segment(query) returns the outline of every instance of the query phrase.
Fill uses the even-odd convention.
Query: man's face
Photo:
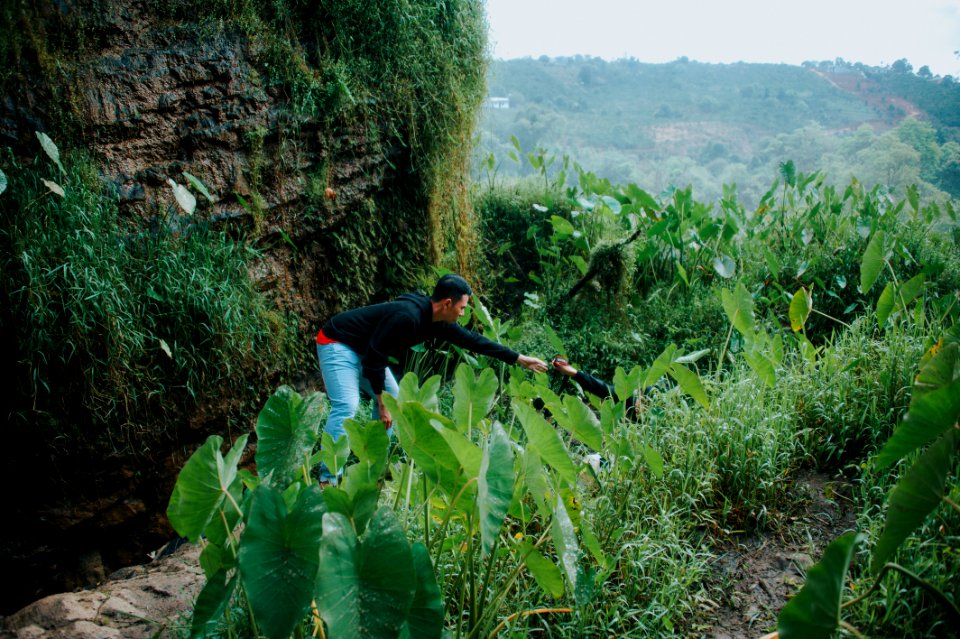
[[[447,299],[443,301],[441,307],[439,315],[439,320],[447,322],[455,322],[464,315],[465,308],[469,301],[469,295],[463,295],[459,300]]]

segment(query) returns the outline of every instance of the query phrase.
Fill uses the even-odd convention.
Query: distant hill
[[[906,167],[884,168],[864,153],[911,116],[934,131],[939,145],[959,138],[960,88],[953,80],[913,74],[911,68],[879,69],[841,62],[808,63],[803,66],[764,64],[707,64],[682,59],[666,64],[646,64],[632,59],[609,62],[598,58],[576,57],[493,61],[488,74],[489,97],[507,98],[483,112],[479,153],[501,159],[500,175],[522,174],[526,169],[506,161],[514,135],[526,153],[540,147],[551,153],[566,154],[589,170],[619,182],[634,182],[653,190],[692,184],[702,198],[719,197],[723,183],[736,183],[748,200],[769,188],[779,162],[793,158],[803,172],[830,168],[838,181],[847,180],[856,167],[843,165],[860,152],[859,164],[870,164],[867,177],[900,186],[897,180],[921,174]],[[931,190],[940,190],[938,165],[926,171]],[[875,153],[893,153],[876,147]],[[886,148],[898,140],[885,140]]]

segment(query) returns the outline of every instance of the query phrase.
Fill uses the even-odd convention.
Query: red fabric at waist
[[[322,329],[317,333],[316,343],[319,345],[325,345],[335,343],[339,343],[338,340],[331,339],[324,334]]]

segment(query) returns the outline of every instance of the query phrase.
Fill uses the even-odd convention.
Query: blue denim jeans
[[[320,367],[330,404],[330,410],[324,429],[336,442],[344,433],[343,422],[355,416],[359,406],[361,390],[370,397],[375,397],[369,381],[362,375],[362,367],[360,356],[343,343],[332,343],[317,346],[317,350]],[[385,371],[384,391],[395,397],[399,394],[398,385],[391,371],[388,367]],[[335,483],[336,479],[322,463],[320,469],[320,480]],[[374,401],[372,419],[379,419],[379,408]]]

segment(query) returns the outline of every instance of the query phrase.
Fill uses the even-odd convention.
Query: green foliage
[[[909,184],[916,184],[925,195],[949,193],[956,197],[956,158],[951,149],[957,138],[956,118],[950,109],[960,98],[960,84],[864,67],[822,68],[750,64],[717,65],[678,60],[667,64],[644,64],[634,60],[606,61],[578,57],[496,61],[490,67],[489,96],[510,96],[510,109],[484,109],[477,157],[507,157],[513,135],[527,148],[545,147],[548,153],[570,156],[571,160],[619,184],[642,180],[653,193],[693,184],[708,200],[720,199],[728,185],[736,185],[743,201],[755,206],[780,168],[791,162],[796,172],[822,168],[840,184],[853,174],[867,183],[882,183],[902,193]],[[904,120],[905,113],[892,107],[903,99],[930,116],[930,123]],[[536,174],[533,165],[506,163],[498,168],[503,176]],[[582,82],[581,71],[588,70],[591,82]],[[878,120],[891,130],[875,130]]]
[[[8,195],[1,201],[4,223],[3,297],[10,301],[0,320],[16,343],[15,383],[24,401],[16,409],[37,414],[40,431],[53,438],[58,433],[102,451],[129,450],[131,429],[143,438],[136,448],[149,451],[153,440],[175,428],[176,416],[193,404],[196,397],[214,388],[247,402],[258,393],[249,384],[293,363],[293,327],[256,291],[246,266],[256,253],[244,245],[200,223],[192,224],[171,212],[154,230],[142,231],[120,217],[114,200],[104,191],[92,162],[82,155],[55,153],[64,166],[51,175],[46,165],[18,166]],[[48,175],[63,184],[64,196],[56,197],[42,184]],[[52,140],[47,142],[47,155],[56,147]]]
[[[282,490],[286,487],[299,469],[306,464],[317,438],[322,416],[319,396],[313,395],[304,400],[291,388],[284,386],[277,390],[268,400],[258,417],[256,428],[263,441],[258,445],[255,461],[259,472],[263,477],[271,477],[273,485]]]
[[[222,525],[218,515],[230,507],[238,508],[232,494],[237,490],[237,463],[246,443],[246,435],[239,440],[225,459],[219,451],[223,441],[219,436],[212,436],[188,461],[181,472],[182,482],[178,481],[171,496],[167,514],[172,526],[195,543],[209,526],[218,527]]]
[[[311,601],[322,557],[321,536],[327,508],[319,489],[314,485],[300,494],[294,506],[288,509],[282,493],[277,489],[262,483],[250,494],[244,532],[240,540],[237,563],[244,590],[259,627],[267,637],[281,639],[290,635]],[[332,513],[330,517],[343,517]]]
[[[778,621],[778,631],[784,639],[810,638],[815,639],[830,639],[838,629],[840,620],[840,607],[845,577],[857,544],[860,538],[856,533],[847,533],[836,540],[825,550],[822,560],[808,571],[806,583],[800,593],[789,602],[781,612]]]

